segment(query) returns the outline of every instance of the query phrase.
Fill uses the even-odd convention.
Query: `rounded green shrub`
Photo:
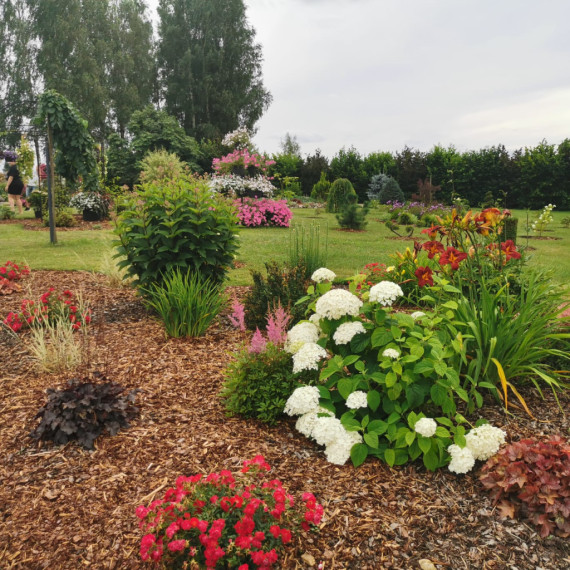
[[[327,212],[341,212],[346,206],[357,202],[357,195],[351,182],[348,179],[340,178],[335,180],[331,186],[327,199]]]
[[[350,229],[359,231],[364,230],[368,222],[367,223],[366,217],[369,211],[368,206],[359,207],[357,204],[350,204],[342,210],[342,212],[336,215],[337,220],[341,228],[346,229]]]
[[[438,218],[436,214],[430,213],[425,213],[420,219],[420,224],[425,227],[430,227],[430,226],[438,223]]]
[[[184,170],[184,164],[176,154],[167,151],[163,149],[149,152],[141,162],[141,170],[140,179],[144,182],[154,182],[164,180],[174,180],[180,177]]]
[[[331,184],[326,178],[325,172],[321,172],[320,178],[318,182],[313,186],[312,191],[310,196],[313,200],[318,201],[326,201],[330,190]]]
[[[151,284],[162,282],[167,272],[179,267],[183,274],[189,271],[200,273],[202,277],[209,278],[214,282],[222,283],[238,248],[237,234],[238,230],[236,212],[233,203],[225,198],[210,191],[207,182],[184,175],[176,180],[143,184],[137,196],[128,202],[126,209],[119,215],[115,232],[119,239],[114,244],[117,248],[118,266],[125,269],[128,277],[133,277],[137,286],[148,289]]]
[[[303,385],[313,385],[318,383],[318,375],[313,371],[306,371],[293,375],[291,355],[275,345],[268,343],[265,350],[259,353],[254,353],[244,350],[237,354],[237,359],[230,364],[225,372],[225,382],[221,394],[225,407],[230,415],[238,414],[248,418],[255,418],[273,425],[283,412],[287,400],[295,389]]]
[[[389,202],[404,202],[405,198],[403,192],[400,187],[398,183],[395,179],[391,178],[385,182],[379,195],[379,200],[381,204],[385,204]]]

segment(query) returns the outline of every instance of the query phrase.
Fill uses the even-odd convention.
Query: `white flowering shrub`
[[[225,196],[236,198],[247,197],[264,197],[268,198],[273,196],[275,188],[271,182],[266,176],[259,174],[253,177],[245,177],[233,174],[225,174],[221,175],[214,175],[210,180],[209,186],[214,191]]]
[[[286,407],[287,414],[301,416],[296,423],[299,431],[324,446],[328,461],[341,464],[350,457],[357,466],[369,456],[379,457],[392,466],[420,458],[428,469],[434,470],[448,464],[454,472],[461,473],[471,468],[476,461],[496,452],[504,437],[504,433],[490,426],[476,427],[466,437],[465,420],[457,411],[458,401],[468,401],[470,394],[462,387],[459,374],[462,364],[462,337],[452,326],[454,315],[449,304],[438,311],[417,313],[413,316],[391,308],[403,292],[392,282],[380,282],[360,299],[353,291],[333,288],[330,282],[316,280],[308,289],[312,314],[308,320],[293,327],[288,335],[288,349],[293,355],[293,371],[319,370],[321,385],[310,389],[312,411],[298,403],[304,392],[294,393]],[[436,417],[426,417],[427,410]]]
[[[543,209],[537,220],[532,223],[531,228],[532,230],[542,236],[542,233],[547,230],[548,225],[553,221],[552,211],[556,206],[552,204],[547,204]]]

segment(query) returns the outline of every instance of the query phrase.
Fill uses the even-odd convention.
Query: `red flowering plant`
[[[71,290],[65,290],[59,294],[55,293],[55,288],[51,287],[39,297],[39,301],[24,299],[21,304],[19,312],[10,312],[4,320],[4,324],[15,332],[33,326],[41,326],[45,323],[52,322],[59,320],[70,321],[73,330],[77,330],[91,322],[91,310]]]
[[[4,265],[0,266],[0,295],[8,295],[15,291],[21,291],[21,286],[15,282],[19,281],[23,276],[28,275],[30,271],[28,266],[20,266],[11,261],[7,261]]]
[[[163,499],[154,500],[148,507],[141,505],[136,510],[140,528],[146,533],[141,540],[140,555],[142,560],[161,564],[167,568],[245,569],[277,567],[280,553],[300,529],[306,531],[317,528],[323,515],[323,508],[309,491],[302,495],[302,504],[297,504],[278,479],[269,479],[270,468],[263,456],[259,455],[250,460],[246,460],[240,474],[234,477],[228,469],[205,476],[198,474],[188,477],[182,476],[177,479],[176,486],[167,490]]]

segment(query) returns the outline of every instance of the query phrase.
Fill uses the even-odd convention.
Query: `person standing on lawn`
[[[25,191],[25,187],[16,164],[16,156],[12,156],[7,159],[7,162],[9,167],[6,176],[7,181],[5,189],[8,195],[9,205],[13,212],[17,204],[18,207],[18,213],[23,214],[22,203],[22,197]]]

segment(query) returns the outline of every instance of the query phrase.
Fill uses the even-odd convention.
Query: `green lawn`
[[[33,269],[56,269],[100,271],[102,260],[112,251],[113,233],[108,230],[76,231],[57,231],[57,245],[50,245],[48,231],[27,231],[19,224],[0,224],[0,261],[9,259],[27,264]],[[340,231],[334,215],[307,209],[294,209],[292,227],[319,225],[322,247],[326,242],[328,255],[327,266],[341,277],[348,277],[370,262],[393,263],[389,255],[412,244],[412,240],[404,241],[389,239],[394,236],[380,221],[386,215],[378,210],[372,210],[368,217],[369,223],[365,232],[352,232]],[[229,272],[229,285],[247,285],[251,283],[250,269],[262,270],[264,262],[271,260],[286,261],[288,254],[291,231],[283,228],[241,228],[240,235],[241,247],[236,260],[245,265]],[[530,264],[553,270],[555,281],[564,284],[570,282],[570,230],[562,227],[561,220],[569,213],[553,212],[554,221],[545,235],[562,239],[550,240],[525,239],[526,211],[513,211],[513,215],[519,218],[518,245],[536,248],[530,252]],[[419,236],[420,229],[416,229],[413,236]],[[536,213],[530,212],[531,221]],[[31,212],[26,212],[26,217],[31,216]]]

